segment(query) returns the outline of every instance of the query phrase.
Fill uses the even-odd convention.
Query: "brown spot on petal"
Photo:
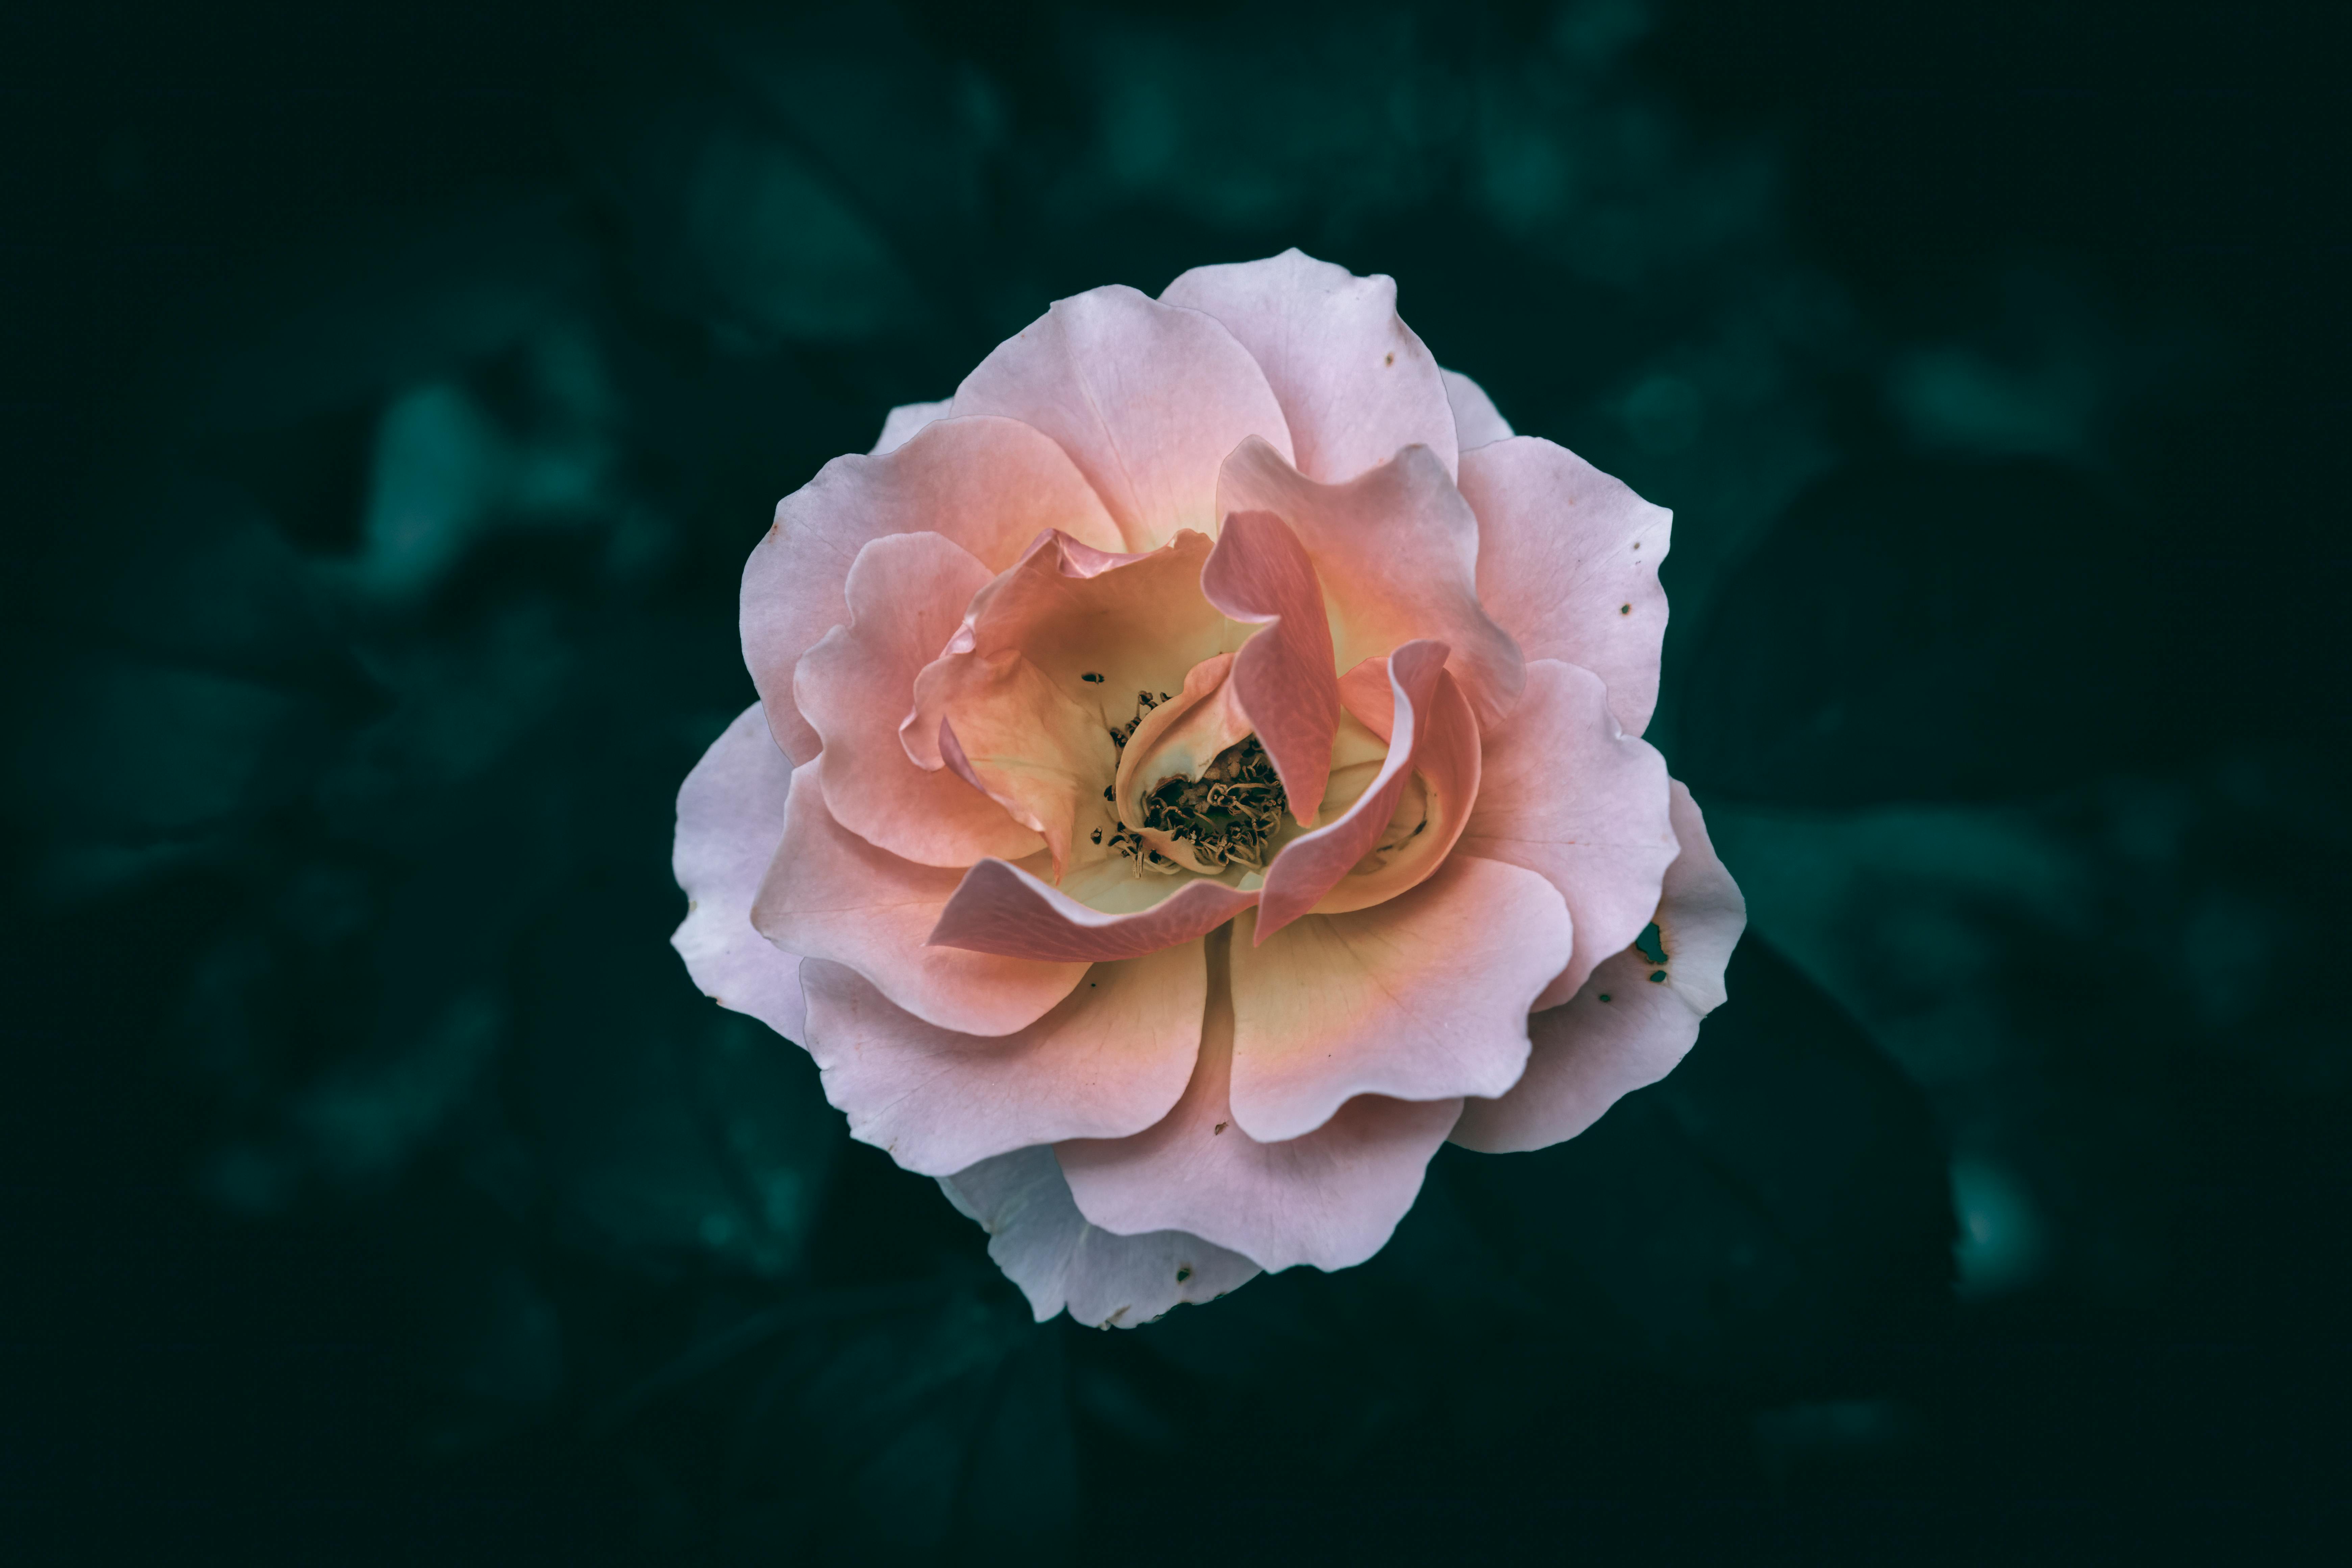
[[[1396,356],[1392,350],[1385,354],[1383,362],[1384,367],[1392,366]]]
[[[1190,1279],[1193,1271],[1190,1265],[1180,1265],[1176,1272],[1176,1281],[1180,1284],[1183,1283]]]
[[[1621,605],[1621,616],[1630,615],[1631,606],[1630,604]]]
[[[1222,1134],[1230,1123],[1226,1121],[1218,1121],[1213,1129],[1213,1136]]]

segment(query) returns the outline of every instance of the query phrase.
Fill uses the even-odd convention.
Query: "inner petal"
[[[1118,768],[1120,737],[1132,723],[1139,700],[1154,705],[1181,685],[1187,671],[1217,653],[1230,625],[1201,595],[1198,575],[1212,546],[1205,536],[1187,531],[1157,551],[1132,556],[1110,555],[1049,531],[1015,565],[979,591],[946,650],[916,678],[914,709],[899,730],[907,754],[925,768],[953,767],[1045,839],[1054,855],[1055,879],[1100,855],[1095,834],[1114,822],[1107,797]]]

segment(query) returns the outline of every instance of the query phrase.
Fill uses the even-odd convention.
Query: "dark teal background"
[[[2352,1052],[2345,1035],[2347,440],[2347,14],[2317,4],[1712,4],[984,6],[262,5],[0,9],[0,617],[7,763],[0,1151],[0,1562],[50,1564],[976,1562],[2276,1563],[2324,1557],[2352,1508]],[[665,942],[683,907],[666,866],[677,782],[751,691],[733,637],[736,577],[776,498],[960,374],[1056,296],[1291,246],[1398,281],[1406,319],[1525,431],[1558,438],[1677,511],[1661,744],[1752,902],[1727,1006],[1681,1069],[1565,1147],[1499,1160],[1446,1152],[1391,1247],[1356,1271],[1281,1275],[1132,1334],[1037,1325],[931,1184],[848,1142],[801,1053],[698,997]]]

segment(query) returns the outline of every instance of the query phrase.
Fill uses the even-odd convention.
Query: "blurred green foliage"
[[[2343,965],[2345,602],[2340,22],[2308,9],[1706,5],[785,6],[711,0],[628,15],[532,6],[99,8],[5,17],[7,549],[9,1213],[0,1511],[10,1562],[829,1562],[1215,1554],[1230,1559],[2053,1560],[2126,1542],[2273,1562],[2324,1540],[2341,1494],[2352,1059],[2333,1006]],[[1654,736],[1694,788],[1753,907],[1731,994],[1685,1066],[1567,1146],[1501,1161],[1446,1152],[1391,1247],[1357,1271],[1283,1274],[1133,1334],[1036,1325],[934,1187],[847,1139],[801,1053],[698,997],[668,952],[670,800],[688,766],[751,694],[734,639],[736,576],[774,500],[1065,294],[1291,246],[1399,279],[1406,318],[1523,430],[1559,439],[1677,511],[1666,689]]]

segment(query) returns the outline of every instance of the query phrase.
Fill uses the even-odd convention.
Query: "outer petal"
[[[883,428],[870,455],[884,455],[902,446],[922,428],[946,416],[950,406],[948,399],[894,406],[888,411]]]
[[[819,741],[796,707],[792,684],[794,665],[830,628],[849,619],[844,588],[852,562],[867,541],[898,533],[933,531],[961,545],[994,573],[1010,565],[1043,529],[1055,528],[1100,548],[1117,548],[1119,536],[1086,480],[1053,440],[1010,419],[937,420],[887,455],[835,458],[810,483],[779,502],[772,525],[746,563],[741,592],[740,626],[745,658],[767,710],[772,730],[794,756],[814,756]]]
[[[790,1039],[804,1038],[805,1010],[797,953],[778,948],[751,927],[751,911],[760,883],[782,836],[793,774],[793,762],[773,743],[759,704],[754,704],[733,721],[688,774],[679,792],[673,862],[674,876],[689,899],[688,917],[671,938],[697,984],[720,1005],[759,1019]]]
[[[1477,592],[1486,609],[1516,637],[1527,658],[1555,658],[1592,670],[1607,686],[1611,709],[1629,734],[1641,735],[1655,707],[1667,605],[1657,571],[1670,546],[1671,512],[1644,501],[1626,486],[1549,441],[1522,436],[1483,447],[1461,463],[1460,488],[1478,519]]]
[[[799,661],[794,680],[795,700],[824,744],[825,804],[836,822],[886,850],[926,865],[962,868],[983,857],[1024,858],[1045,847],[1041,837],[1014,821],[1001,805],[950,771],[928,772],[909,759],[898,733],[918,677],[961,625],[965,608],[992,575],[976,557],[938,534],[923,532],[872,540],[860,551],[846,582],[850,623],[834,628]]]
[[[1354,1097],[1370,1094],[1427,1101],[1465,1094],[1499,1095],[1517,1079],[1527,1058],[1528,1007],[1570,952],[1571,923],[1559,893],[1540,876],[1498,862],[1457,855],[1426,883],[1395,900],[1348,914],[1307,917],[1255,948],[1243,940],[1254,916],[1238,921],[1231,963],[1236,1026],[1230,1102],[1238,1123],[1261,1141],[1290,1140],[1318,1128]]]
[[[1180,276],[1160,296],[1162,302],[1204,311],[1223,324],[1261,366],[1286,416],[1299,471],[1323,482],[1344,480],[1390,458],[1405,445],[1425,445],[1452,473],[1455,463],[1455,426],[1437,365],[1421,340],[1398,318],[1395,282],[1384,275],[1359,279],[1338,266],[1312,259],[1295,248],[1263,261],[1196,268]]]
[[[1211,944],[1209,1002],[1200,1058],[1186,1090],[1168,1117],[1148,1131],[1125,1140],[1064,1142],[1055,1150],[1079,1210],[1093,1225],[1125,1235],[1174,1228],[1210,1239],[1275,1270],[1305,1262],[1330,1270],[1360,1263],[1383,1245],[1419,1192],[1426,1163],[1460,1112],[1457,1100],[1419,1103],[1372,1097],[1358,1098],[1310,1134],[1280,1142],[1256,1142],[1236,1123],[1227,1096],[1234,1056],[1234,1012],[1223,971],[1224,941]]]
[[[1224,466],[1217,491],[1222,512],[1268,510],[1287,521],[1312,560],[1329,609],[1339,669],[1347,669],[1416,638],[1444,642],[1452,650],[1450,665],[1484,728],[1492,728],[1516,700],[1524,679],[1521,651],[1507,632],[1488,616],[1478,601],[1479,523],[1444,467],[1427,448],[1409,447],[1349,483],[1323,486],[1302,476],[1265,443],[1250,442],[1234,451]]]
[[[1562,893],[1575,924],[1575,948],[1569,963],[1537,999],[1537,1008],[1553,1007],[1576,994],[1596,964],[1631,943],[1649,922],[1659,900],[1662,879],[1679,850],[1669,816],[1667,766],[1653,746],[1622,733],[1600,679],[1588,671],[1548,658],[1529,663],[1528,691],[1503,732],[1486,739],[1482,785],[1457,852],[1503,861],[1540,873]]]
[[[992,1158],[940,1181],[942,1189],[957,1209],[990,1232],[989,1255],[1030,1300],[1035,1321],[1045,1322],[1066,1306],[1073,1320],[1087,1326],[1132,1328],[1154,1320],[1177,1304],[1205,1302],[1236,1289],[1261,1272],[1251,1260],[1179,1231],[1160,1231],[1131,1236],[1115,1235],[1089,1225],[1076,1205],[1051,1148],[1036,1147]]]
[[[1474,448],[1510,437],[1514,433],[1486,393],[1470,376],[1450,370],[1441,370],[1445,392],[1454,418],[1459,451],[1465,454]]]
[[[1201,944],[1194,942],[1129,962],[1094,965],[1070,995],[1028,1027],[1000,1037],[979,1037],[934,1026],[897,1007],[853,969],[813,958],[803,968],[808,1000],[807,1047],[823,1071],[827,1098],[847,1114],[853,1137],[883,1149],[904,1168],[928,1174],[947,1175],[985,1158],[1071,1136],[1127,1136],[1160,1120],[1181,1094],[1197,1058],[1207,975]]]
[[[1047,963],[1095,963],[1133,958],[1197,939],[1257,902],[1259,895],[1204,878],[1153,877],[1137,882],[1154,900],[1132,911],[1108,912],[1085,903],[1024,869],[998,860],[983,860],[971,869],[941,911],[929,940],[939,947]]]
[[[1283,784],[1294,817],[1312,827],[1325,794],[1339,708],[1336,658],[1321,589],[1310,560],[1292,530],[1271,513],[1243,512],[1229,516],[1202,574],[1202,589],[1209,603],[1233,619],[1265,627],[1241,647],[1232,676],[1234,691]]]
[[[837,825],[824,805],[821,757],[796,769],[781,840],[751,910],[755,930],[792,952],[841,963],[859,971],[894,1003],[931,1024],[982,1035],[1005,1035],[1027,1026],[1065,998],[1084,976],[1084,964],[1041,963],[924,945],[960,879],[955,871],[912,863],[880,849]]]
[[[1683,850],[1667,872],[1657,922],[1666,961],[1654,964],[1634,948],[1601,963],[1573,1000],[1531,1019],[1533,1054],[1520,1083],[1500,1100],[1470,1100],[1453,1139],[1468,1147],[1488,1152],[1524,1152],[1563,1141],[1587,1129],[1621,1096],[1664,1077],[1695,1043],[1702,1018],[1725,1000],[1724,971],[1746,922],[1744,899],[1712,848],[1700,813],[1684,785],[1672,784],[1673,826]]]
[[[1032,425],[1059,443],[1097,492],[1130,551],[1149,550],[1184,527],[1214,533],[1217,465],[1243,440],[1255,435],[1287,457],[1292,442],[1279,405],[1258,364],[1224,328],[1206,315],[1158,303],[1129,288],[1113,286],[1055,302],[1045,316],[992,352],[959,386],[952,404],[955,415],[1001,415]]]

